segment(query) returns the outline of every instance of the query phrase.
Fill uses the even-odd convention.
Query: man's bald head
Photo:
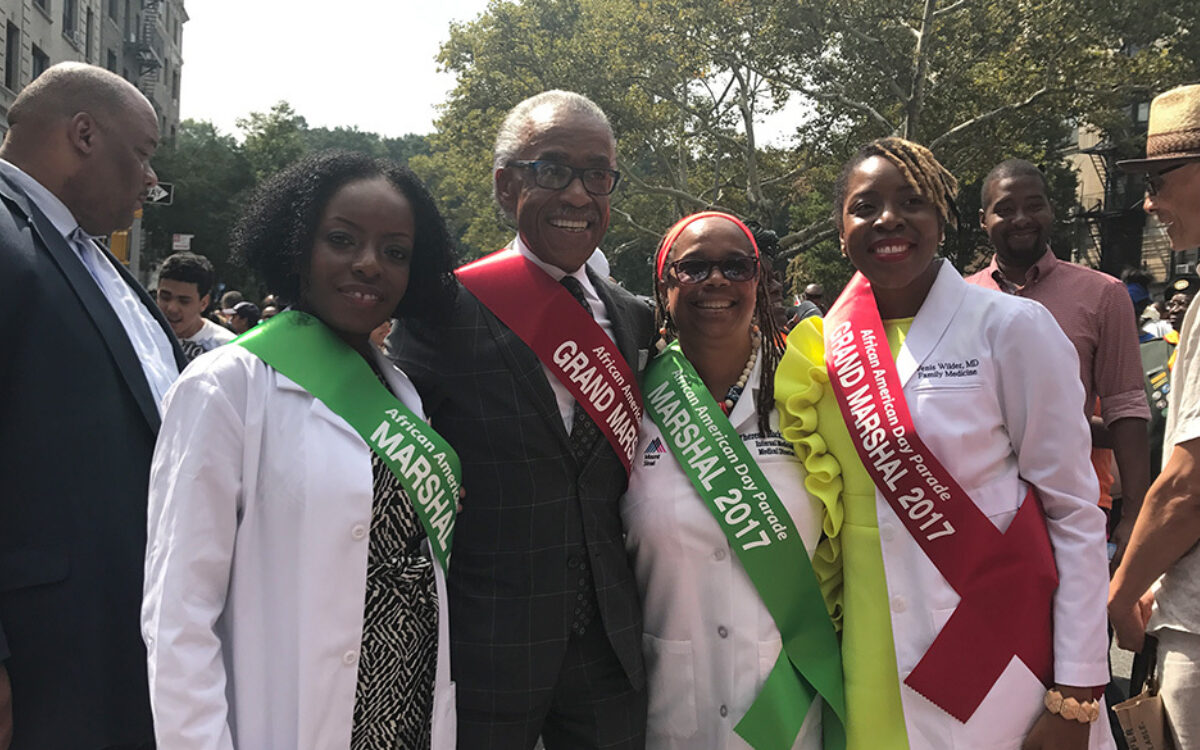
[[[67,62],[50,67],[19,94],[8,114],[10,129],[0,150],[0,157],[16,165],[56,195],[64,203],[87,232],[98,235],[129,227],[148,190],[158,180],[148,162],[158,146],[158,118],[152,105],[133,85],[107,70],[86,64]]]
[[[121,77],[102,68],[75,62],[64,62],[51,67],[22,90],[9,110],[8,119],[11,129],[21,129],[26,125],[35,127],[68,120],[79,112],[90,112],[98,116],[112,115],[141,108],[153,112],[153,106],[138,89]]]

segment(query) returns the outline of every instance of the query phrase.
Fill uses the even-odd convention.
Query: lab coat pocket
[[[643,634],[643,643],[648,679],[649,700],[647,730],[651,734],[681,739],[692,737],[697,731],[698,725],[695,695],[694,664],[691,641],[673,641],[660,639],[648,634]]]
[[[1022,493],[1014,491],[1013,483],[1010,478],[1004,477],[999,480],[974,488],[967,489],[967,494],[996,527],[1002,532],[1006,530],[1014,518],[1024,497]]]
[[[1032,723],[1023,716],[1026,707],[1032,705],[1040,709],[1041,683],[1018,661],[1014,661],[999,678],[988,697],[972,716],[966,725],[955,722],[946,724],[954,747],[969,750],[1019,750]],[[956,610],[957,606],[930,610],[934,634],[939,634]],[[1030,681],[1039,686],[1030,693],[1025,683]]]
[[[757,684],[760,689],[775,666],[782,651],[782,641],[778,638],[758,642],[759,667]]]

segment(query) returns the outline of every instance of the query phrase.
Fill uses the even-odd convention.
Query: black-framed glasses
[[[620,172],[612,169],[593,167],[578,168],[557,162],[544,160],[510,161],[507,166],[529,169],[533,173],[535,184],[539,187],[550,190],[562,190],[567,188],[575,178],[579,178],[585,190],[592,195],[603,196],[610,195],[616,188],[620,178]]]
[[[1157,195],[1162,189],[1164,185],[1164,181],[1163,176],[1194,162],[1186,161],[1155,172],[1148,172],[1143,175],[1147,194],[1151,196]]]
[[[695,258],[686,258],[670,263],[669,268],[675,278],[682,284],[689,285],[701,283],[709,277],[714,269],[719,269],[722,275],[727,281],[736,283],[754,280],[757,276],[758,268],[758,259],[752,256],[736,255],[719,260],[711,260]]]

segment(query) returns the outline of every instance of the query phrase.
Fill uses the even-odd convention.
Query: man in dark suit
[[[462,460],[467,493],[455,532],[449,584],[453,678],[457,681],[458,747],[468,749],[529,750],[541,734],[547,748],[643,748],[647,704],[641,650],[642,623],[635,582],[624,548],[618,504],[628,479],[616,449],[532,349],[471,292],[460,286],[456,312],[447,325],[436,330],[402,324],[391,337],[392,349],[420,392],[433,425],[453,445]],[[493,185],[498,202],[519,228],[510,248],[565,287],[592,316],[634,373],[643,367],[654,331],[648,306],[584,266],[605,233],[609,218],[609,194],[615,186],[615,141],[606,117],[593,102],[577,94],[552,90],[525,101],[511,111],[498,131]]]
[[[84,750],[152,747],[153,735],[139,622],[146,533],[146,497],[150,460],[159,423],[158,402],[185,361],[166,321],[137,281],[91,237],[127,227],[157,177],[148,162],[158,143],[157,116],[144,96],[120,77],[91,66],[66,62],[49,69],[22,91],[8,113],[10,128],[0,149],[0,321],[0,531],[0,750]]]

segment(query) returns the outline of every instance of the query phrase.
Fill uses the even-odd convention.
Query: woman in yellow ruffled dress
[[[1104,721],[1087,723],[1094,687],[1107,681],[1104,608],[1106,588],[1103,515],[1094,503],[1095,479],[1089,474],[1087,425],[1081,420],[1083,392],[1076,379],[1056,376],[1078,370],[1074,351],[1047,311],[1027,300],[968,287],[948,262],[936,257],[947,224],[954,223],[957,182],[924,146],[890,137],[866,145],[844,168],[835,192],[835,216],[843,252],[868,282],[918,435],[989,521],[1003,532],[1015,518],[1029,487],[1037,491],[1061,580],[1053,599],[1053,670],[1056,689],[1049,692],[1022,661],[1014,657],[967,721],[959,720],[904,683],[958,605],[959,598],[874,484],[848,431],[825,365],[825,326],[820,318],[807,318],[791,332],[774,386],[784,434],[805,464],[809,492],[824,499],[826,542],[812,562],[840,607],[849,750],[931,750],[940,748],[1006,750],[1108,748],[1113,744]],[[1075,710],[1042,708],[1043,699],[1053,693],[1085,705],[1080,721],[1064,717]]]

